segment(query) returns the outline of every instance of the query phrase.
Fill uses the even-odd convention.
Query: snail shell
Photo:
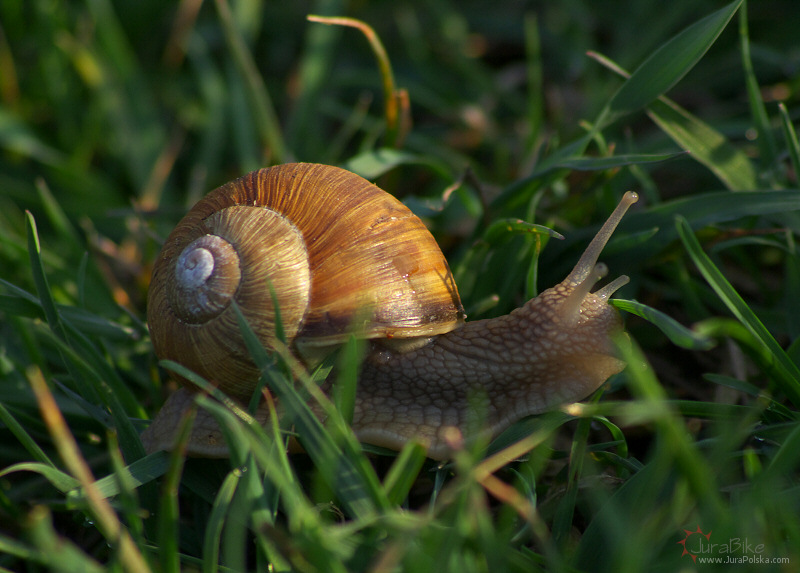
[[[349,331],[366,337],[408,342],[410,348],[419,340],[453,330],[463,322],[464,313],[450,269],[436,242],[422,222],[398,200],[357,175],[336,167],[312,164],[287,164],[254,172],[218,188],[199,202],[170,234],[154,266],[148,301],[148,322],[155,351],[159,358],[176,361],[238,398],[250,397],[258,374],[241,337],[231,301],[235,302],[266,348],[274,344],[276,314],[270,289],[276,293],[286,339],[294,342],[293,349],[310,360],[343,341]]]

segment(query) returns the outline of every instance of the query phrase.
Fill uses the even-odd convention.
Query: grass
[[[250,1],[113,3],[108,0],[62,3],[35,1],[0,6],[0,534],[0,571],[433,571],[558,571],[795,570],[800,562],[800,305],[798,146],[798,55],[789,1],[661,3],[643,2],[615,11],[582,1],[530,8],[442,2],[346,4],[334,1],[282,8]],[[325,425],[316,419],[280,365],[255,344],[250,349],[289,417],[261,429],[210,396],[199,401],[221,421],[233,450],[229,460],[200,460],[163,452],[145,456],[138,434],[169,392],[171,364],[157,365],[143,320],[149,269],[165,236],[189,206],[208,190],[253,168],[292,159],[342,165],[376,181],[426,220],[448,256],[470,319],[500,315],[564,277],[597,227],[628,188],[642,196],[602,255],[612,272],[632,277],[614,304],[623,311],[634,345],[620,348],[629,366],[600,392],[577,406],[521,421],[492,443],[462,449],[446,464],[433,463],[414,442],[397,454],[362,446],[310,375],[301,387],[331,413]],[[306,14],[354,17],[373,26],[389,59],[378,64],[359,30],[306,21]],[[286,454],[281,427],[291,420],[308,454]],[[352,360],[338,384],[346,389],[356,382]],[[733,563],[702,563],[706,556]]]

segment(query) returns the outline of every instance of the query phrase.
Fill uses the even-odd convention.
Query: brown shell
[[[217,235],[230,245],[239,262],[216,263],[233,277],[220,279],[221,289],[228,289],[264,345],[269,347],[274,336],[274,314],[268,283],[278,292],[281,317],[287,337],[314,346],[336,345],[351,331],[367,338],[401,338],[424,337],[451,331],[463,322],[464,315],[453,277],[437,244],[422,222],[398,200],[362,178],[341,168],[311,164],[288,164],[253,172],[212,191],[188,213],[168,237],[154,266],[148,302],[148,321],[157,357],[181,363],[234,395],[248,396],[257,375],[240,336],[235,315],[224,293],[211,295],[213,309],[193,318],[187,314],[197,304],[181,302],[187,291],[176,285],[176,260],[192,241],[214,242],[205,235]],[[226,258],[232,249],[224,248]]]

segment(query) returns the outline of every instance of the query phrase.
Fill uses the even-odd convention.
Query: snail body
[[[427,441],[429,457],[446,458],[449,452],[442,429],[453,426],[465,432],[472,422],[477,399],[487,433],[496,434],[517,420],[587,396],[625,366],[614,354],[610,337],[622,330],[621,317],[606,301],[628,278],[623,276],[595,293],[588,292],[606,272],[596,259],[635,195],[628,193],[565,280],[503,317],[465,323],[463,308],[447,262],[424,224],[397,200],[359,176],[335,167],[311,164],[289,164],[253,172],[210,193],[192,209],[169,236],[154,266],[148,301],[148,324],[157,357],[177,361],[243,402],[249,399],[259,375],[246,350],[230,300],[234,300],[265,347],[275,342],[275,311],[270,288],[276,294],[283,328],[291,349],[305,364],[313,364],[355,332],[371,342],[359,376],[352,427],[361,441],[397,449],[411,437]],[[195,390],[188,383],[170,397],[142,437],[148,452],[171,447],[181,414],[193,401]],[[213,418],[200,411],[189,444],[190,454],[224,456],[227,450]],[[266,407],[256,414],[264,422]]]

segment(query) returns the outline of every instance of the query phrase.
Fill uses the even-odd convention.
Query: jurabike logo
[[[761,562],[763,558],[764,544],[754,544],[746,538],[729,538],[726,543],[712,543],[710,538],[713,531],[709,530],[706,534],[698,525],[696,531],[684,529],[685,537],[676,543],[683,546],[681,557],[688,555],[696,563],[699,556],[702,562],[709,560],[723,562],[721,556],[726,558],[724,562]],[[733,558],[732,554],[738,556]]]
[[[683,550],[681,556],[689,555],[696,564],[698,551],[693,551],[694,546],[690,544],[690,541],[699,541],[702,546],[702,540],[703,536],[709,542],[712,531],[704,534],[698,524],[697,531],[684,530],[685,537],[677,543],[683,546]]]

